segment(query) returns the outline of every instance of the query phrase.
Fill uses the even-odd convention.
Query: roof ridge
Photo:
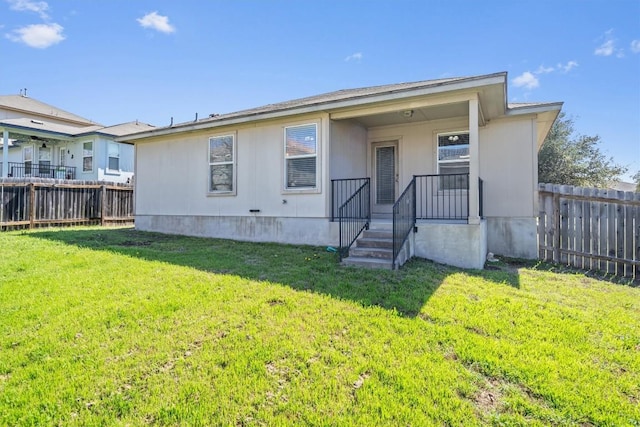
[[[15,110],[17,110],[61,120],[63,120],[90,125],[101,125],[101,124],[71,112],[31,97],[23,95],[0,95],[0,108],[3,107]]]

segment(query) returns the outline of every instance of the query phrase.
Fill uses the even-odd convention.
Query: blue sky
[[[576,131],[585,135],[601,135],[603,151],[631,169],[626,178],[640,169],[640,0],[484,1],[327,0],[317,1],[234,0],[230,1],[172,1],[0,0],[0,52],[3,58],[0,70],[0,94],[17,94],[25,87],[29,96],[107,125],[139,119],[158,126],[191,120],[213,113],[223,113],[340,89],[505,71],[509,73],[508,99],[513,102],[564,101],[564,111],[575,120]]]

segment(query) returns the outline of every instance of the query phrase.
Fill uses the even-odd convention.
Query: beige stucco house
[[[537,258],[537,152],[561,108],[561,103],[507,104],[507,74],[503,72],[489,75],[423,81],[339,91],[155,129],[117,139],[135,144],[136,227],[141,230],[245,240],[348,247],[356,240],[349,259],[372,258],[388,265],[399,265],[411,255],[468,268],[482,268],[488,252],[526,258]],[[368,254],[353,253],[360,239],[370,241]],[[391,257],[383,251],[385,238],[393,240]]]

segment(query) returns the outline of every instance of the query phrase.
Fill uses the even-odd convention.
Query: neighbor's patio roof
[[[0,128],[5,128],[15,133],[35,135],[49,137],[55,139],[66,139],[92,135],[103,135],[111,137],[115,137],[137,133],[154,129],[154,126],[142,122],[136,121],[121,124],[107,127],[99,125],[94,125],[82,127],[71,126],[34,119],[24,118],[12,119],[0,120]]]

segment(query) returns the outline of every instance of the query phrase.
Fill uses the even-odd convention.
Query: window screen
[[[469,132],[438,134],[438,175],[449,175],[445,177],[440,177],[440,189],[457,190],[464,189],[468,189],[469,157]]]
[[[108,169],[113,170],[119,170],[119,147],[117,143],[108,143]]]
[[[317,152],[317,128],[316,124],[306,124],[308,125],[294,126],[285,128],[286,189],[307,188],[315,188],[317,172],[316,168]]]
[[[83,145],[83,172],[91,172],[93,169],[93,146],[92,142],[84,142]]]
[[[235,160],[234,151],[234,135],[224,135],[226,136],[213,137],[209,139],[209,192],[230,192],[234,191],[234,164]]]

